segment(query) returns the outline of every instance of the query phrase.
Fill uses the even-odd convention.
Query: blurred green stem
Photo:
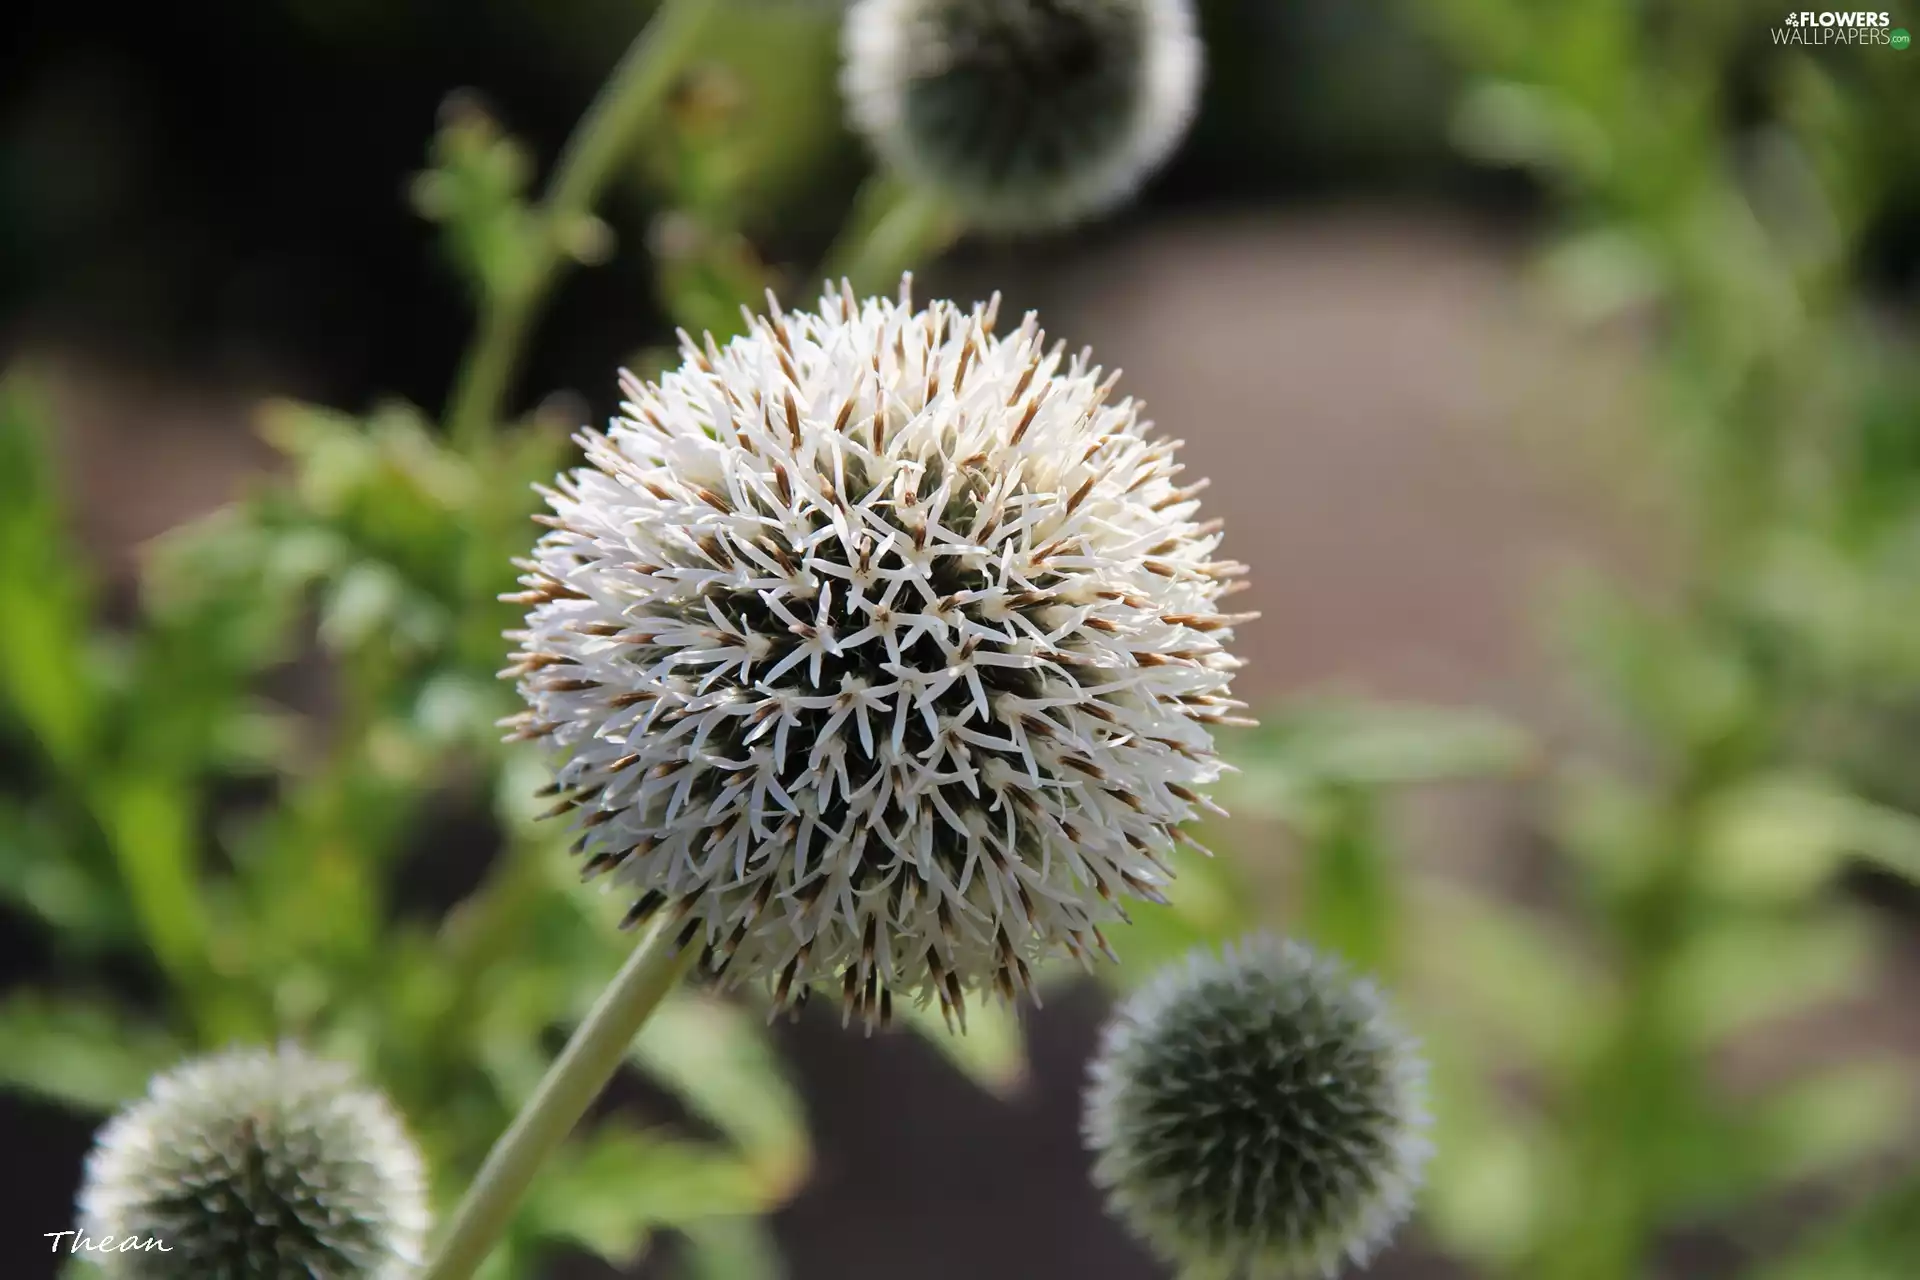
[[[1386,978],[1393,969],[1394,908],[1391,869],[1387,866],[1378,823],[1377,800],[1366,788],[1350,785],[1328,785],[1316,797],[1304,832],[1309,852],[1306,894],[1306,922],[1311,938],[1358,969]]]
[[[892,288],[903,273],[948,248],[963,230],[960,219],[932,194],[909,186],[888,174],[878,173],[867,180],[856,197],[845,226],[827,255],[818,275],[827,282],[848,278],[859,295]]]
[[[510,281],[495,286],[483,304],[478,333],[468,349],[449,400],[448,427],[456,446],[471,451],[490,436],[520,363],[528,329],[552,287],[566,258],[563,247],[571,230],[590,215],[597,198],[644,123],[661,103],[715,5],[714,0],[663,0],[652,19],[629,48],[574,131],[563,150],[529,236],[526,259]]]
[[[641,942],[574,1033],[529,1100],[491,1152],[457,1208],[439,1252],[419,1280],[468,1280],[491,1252],[541,1165],[559,1147],[618,1069],[638,1031],[700,953],[698,946],[678,947],[671,920],[662,919]]]
[[[1663,800],[1667,824],[1656,863],[1612,908],[1625,971],[1622,1003],[1606,1035],[1574,1080],[1564,1127],[1569,1165],[1560,1198],[1561,1212],[1547,1220],[1522,1274],[1529,1280],[1628,1280],[1643,1273],[1646,1252],[1658,1226],[1661,1184],[1671,1175],[1661,1168],[1684,1119],[1699,1106],[1698,1063],[1673,1021],[1671,1001],[1676,964],[1703,908],[1695,855],[1713,796],[1724,781],[1752,764],[1731,765],[1709,750],[1693,761]]]
[[[515,954],[515,942],[528,926],[529,909],[540,900],[552,850],[537,842],[511,837],[499,851],[478,890],[455,907],[443,921],[439,941],[444,959],[456,982],[448,999],[434,1016],[423,1039],[437,1057],[435,1070],[451,1074],[459,1069],[458,1059],[467,1051],[462,1029],[476,1024],[494,967]]]

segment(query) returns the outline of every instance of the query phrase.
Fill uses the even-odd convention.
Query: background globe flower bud
[[[79,1231],[92,1240],[135,1238],[165,1246],[87,1254],[120,1280],[398,1280],[418,1267],[429,1222],[423,1161],[385,1098],[356,1084],[351,1071],[288,1046],[272,1051],[246,1048],[192,1061],[153,1079],[147,1095],[114,1116],[100,1132],[87,1162],[79,1202]]]
[[[1192,1277],[1272,1277],[1332,1275],[1346,1258],[1362,1263],[1407,1215],[1426,1156],[1425,1065],[1389,1017],[1376,990],[1300,944],[1259,936],[1217,957],[1203,951],[1158,975],[1124,1003],[1104,1034],[1085,1101],[1084,1132],[1095,1157],[1093,1179],[1107,1190],[1110,1208],[1150,1245]]]
[[[1170,155],[1189,125],[1200,88],[1202,56],[1189,0],[857,0],[846,18],[842,83],[852,119],[886,161],[914,183],[935,190],[975,225],[1028,230],[1069,223],[1106,212],[1125,200]]]

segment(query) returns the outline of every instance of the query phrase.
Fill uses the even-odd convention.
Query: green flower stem
[[[464,359],[449,401],[448,426],[454,442],[469,451],[489,437],[521,360],[527,331],[566,261],[564,248],[569,232],[590,215],[597,198],[640,129],[663,100],[715,7],[715,0],[663,0],[655,14],[624,55],[566,143],[528,238],[527,257],[510,283],[497,287],[482,307],[479,330]]]
[[[947,249],[963,231],[961,220],[936,197],[881,173],[869,179],[856,197],[846,225],[825,259],[820,274],[827,281],[850,280],[857,295],[890,290],[904,272]]]
[[[468,1280],[488,1256],[541,1165],[569,1134],[617,1070],[638,1031],[699,954],[699,946],[678,947],[670,921],[662,919],[640,943],[570,1039],[530,1099],[494,1147],[460,1203],[438,1253],[419,1280]]]
[[[1312,939],[1363,971],[1389,981],[1397,970],[1394,883],[1379,827],[1378,798],[1364,787],[1351,784],[1329,784],[1323,788],[1307,814],[1304,833],[1308,851],[1305,918]]]
[[[1755,768],[1755,759],[1734,752],[1724,759],[1698,758],[1658,801],[1665,814],[1659,853],[1644,879],[1613,904],[1613,925],[1622,956],[1623,980],[1619,1007],[1607,1031],[1570,1083],[1573,1111],[1564,1121],[1566,1167],[1555,1214],[1544,1220],[1531,1256],[1515,1274],[1534,1280],[1627,1280],[1645,1274],[1646,1256],[1660,1223],[1663,1138],[1706,1104],[1701,1062],[1673,1020],[1673,988],[1690,933],[1711,903],[1701,883],[1697,858],[1707,817],[1723,788]]]

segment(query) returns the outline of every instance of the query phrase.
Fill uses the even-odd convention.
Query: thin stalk
[[[1348,784],[1326,785],[1307,819],[1308,857],[1305,916],[1312,938],[1360,970],[1388,979],[1396,970],[1393,875],[1382,844],[1376,798],[1364,788]]]
[[[1645,880],[1615,905],[1614,930],[1625,960],[1622,1002],[1607,1035],[1570,1085],[1573,1114],[1565,1123],[1568,1165],[1559,1214],[1548,1219],[1523,1274],[1548,1280],[1626,1280],[1644,1273],[1646,1255],[1659,1224],[1656,1156],[1673,1124],[1700,1105],[1698,1053],[1676,1032],[1671,1011],[1675,969],[1704,902],[1696,857],[1707,806],[1725,784],[1752,768],[1751,759],[1722,752],[1694,758],[1663,799],[1669,815],[1658,859]]]
[[[569,1134],[617,1070],[638,1031],[699,954],[699,946],[678,947],[670,921],[662,919],[640,943],[575,1032],[530,1099],[493,1148],[460,1203],[438,1253],[419,1280],[468,1280],[489,1255],[539,1168]]]
[[[856,196],[845,227],[825,258],[819,275],[828,282],[848,278],[858,294],[889,290],[905,271],[912,269],[951,246],[963,229],[960,219],[935,196],[884,174],[877,174],[869,179]]]
[[[527,331],[567,260],[563,249],[569,230],[590,215],[596,200],[642,125],[662,102],[715,5],[713,0],[663,0],[656,13],[624,55],[567,141],[541,204],[521,271],[484,302],[478,331],[466,354],[449,399],[448,424],[454,442],[465,451],[475,448],[489,437],[522,358]]]

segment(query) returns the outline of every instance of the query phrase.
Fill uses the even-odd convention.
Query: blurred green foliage
[[[1240,816],[1198,834],[1219,856],[1184,850],[1172,905],[1137,907],[1107,976],[1122,983],[1261,922],[1247,854],[1279,824],[1297,853],[1295,929],[1387,979],[1433,1056],[1439,1151],[1424,1202],[1432,1239],[1481,1273],[1539,1280],[1620,1280],[1649,1273],[1675,1233],[1713,1227],[1749,1246],[1756,1280],[1900,1280],[1920,1273],[1920,1175],[1887,1173],[1886,1153],[1912,1147],[1913,1063],[1854,1055],[1751,1088],[1724,1083],[1740,1049],[1862,989],[1879,951],[1873,916],[1832,885],[1858,859],[1920,883],[1920,360],[1863,282],[1863,246],[1920,153],[1920,79],[1888,49],[1787,50],[1764,41],[1774,13],[1736,4],[1420,0],[1411,7],[1467,81],[1454,135],[1479,160],[1529,171],[1556,203],[1536,278],[1576,323],[1629,332],[1644,356],[1646,439],[1692,548],[1675,589],[1651,600],[1602,583],[1569,593],[1564,626],[1596,707],[1631,744],[1622,756],[1570,756],[1483,712],[1303,699],[1236,740],[1223,801]],[[0,383],[0,736],[26,781],[0,798],[0,895],[43,925],[61,980],[0,1000],[0,1083],[98,1112],[140,1091],[150,1072],[194,1050],[290,1035],[362,1066],[414,1122],[449,1204],[620,958],[612,904],[581,892],[554,834],[534,824],[543,764],[495,742],[513,695],[494,678],[539,482],[568,464],[570,422],[507,414],[516,347],[561,270],[615,250],[592,200],[623,157],[664,206],[645,244],[675,323],[724,338],[765,289],[804,280],[762,260],[754,240],[831,118],[832,19],[796,4],[670,31],[691,70],[661,82],[650,124],[570,189],[567,168],[536,198],[531,158],[471,101],[451,106],[412,197],[472,290],[481,331],[444,425],[403,403],[355,416],[288,402],[261,415],[284,467],[242,502],[170,535],[151,553],[134,622],[104,627],[48,454],[49,409],[30,370]],[[556,1242],[626,1261],[660,1228],[684,1234],[688,1276],[733,1280],[779,1273],[759,1218],[806,1177],[808,1140],[757,1010],[685,990],[655,1017],[633,1049],[634,1069],[677,1104],[623,1101],[543,1174],[489,1275],[526,1275]],[[1551,889],[1526,906],[1422,868],[1400,802],[1407,791],[1491,778],[1534,799]],[[873,283],[946,243],[956,228],[881,179],[857,202],[832,261]],[[968,1036],[931,1038],[987,1088],[1012,1089],[1024,1073],[1018,1019],[991,1004],[971,1011]],[[1852,1200],[1803,1230],[1755,1213],[1809,1193]]]
[[[153,557],[139,626],[110,636],[95,632],[86,595],[41,592],[6,631],[7,737],[36,749],[29,799],[9,798],[3,866],[8,897],[43,920],[63,956],[57,990],[15,992],[0,1004],[0,1080],[93,1111],[139,1094],[152,1070],[196,1049],[289,1036],[362,1067],[408,1115],[435,1168],[439,1194],[453,1197],[545,1069],[553,1034],[583,1012],[620,958],[612,902],[581,894],[554,836],[532,822],[538,766],[493,744],[509,696],[491,676],[510,611],[493,597],[510,584],[532,498],[524,478],[560,465],[559,436],[535,429],[503,439],[483,466],[448,451],[410,408],[386,408],[362,423],[301,405],[269,409],[263,426],[288,458],[287,480],[166,540]],[[543,1242],[566,1241],[616,1261],[637,1255],[653,1228],[698,1227],[689,1247],[738,1259],[770,1256],[740,1234],[804,1178],[808,1148],[796,1101],[764,1038],[762,1015],[690,990],[671,1003],[634,1048],[635,1065],[680,1102],[666,1111],[623,1108],[548,1170],[492,1273],[525,1275]],[[70,541],[49,482],[7,507],[3,591],[21,601],[41,583],[79,584],[71,558],[55,574],[45,559]],[[329,674],[326,714],[303,717],[259,697],[260,678],[302,656],[310,623]],[[7,380],[0,442],[22,478],[44,465],[44,420],[27,377]],[[146,953],[161,987],[150,1001],[110,998],[109,962]],[[449,809],[478,801],[494,813],[493,829],[443,842],[435,834]],[[421,911],[419,881],[470,884],[480,884],[442,916]]]
[[[832,80],[833,22],[799,5],[759,15],[681,2],[664,5],[537,198],[531,157],[467,95],[450,101],[410,198],[441,229],[446,257],[470,285],[480,326],[442,430],[415,406],[390,402],[360,417],[288,401],[263,406],[258,424],[284,465],[244,500],[166,536],[146,556],[138,617],[128,628],[103,628],[49,456],[50,410],[30,370],[0,383],[0,739],[27,760],[25,785],[0,800],[0,892],[43,924],[59,954],[59,982],[0,1000],[0,1084],[102,1112],[142,1092],[151,1073],[193,1051],[288,1036],[361,1067],[408,1116],[433,1168],[436,1199],[450,1207],[546,1069],[558,1035],[589,1006],[621,960],[620,903],[584,893],[554,829],[537,825],[545,766],[535,753],[503,749],[495,723],[516,707],[497,673],[519,610],[501,601],[534,534],[535,490],[570,462],[572,421],[501,421],[524,335],[561,269],[603,259],[614,246],[590,206],[630,157],[666,207],[651,238],[663,299],[679,325],[728,336],[776,280],[746,239],[761,194],[784,181],[809,82]],[[766,1011],[683,989],[655,1015],[632,1049],[633,1067],[661,1096],[620,1105],[547,1166],[483,1276],[525,1276],[558,1243],[626,1264],[659,1228],[680,1232],[683,1275],[748,1280],[782,1271],[759,1219],[801,1185],[810,1159],[800,1108],[765,1033]],[[1024,1060],[1011,1011],[979,1009],[969,1037],[932,1037],[986,1088],[1012,1088]],[[144,957],[153,998],[129,1000],[121,963]],[[815,75],[790,75],[797,49]]]
[[[533,535],[534,490],[567,463],[570,428],[534,418],[507,432],[486,421],[455,443],[414,406],[389,403],[360,418],[297,403],[267,405],[259,424],[285,465],[245,500],[168,536],[148,555],[137,621],[103,629],[49,459],[49,411],[30,372],[17,371],[0,390],[0,739],[25,760],[25,784],[0,801],[0,884],[12,904],[42,921],[58,953],[59,982],[0,1002],[0,1082],[95,1112],[139,1094],[152,1071],[195,1050],[288,1036],[360,1066],[408,1116],[433,1165],[437,1198],[449,1205],[545,1070],[556,1036],[587,1008],[621,958],[615,903],[582,893],[555,832],[534,826],[542,762],[501,748],[496,724],[514,697],[495,676],[516,611],[500,602]],[[780,1273],[758,1219],[804,1180],[810,1156],[798,1105],[764,1033],[765,1013],[688,989],[665,1006],[633,1048],[633,1064],[656,1092],[622,1104],[550,1165],[485,1274],[523,1276],[558,1242],[622,1263],[639,1255],[656,1228],[682,1231],[685,1275],[746,1278]],[[413,193],[417,208],[444,226],[446,247],[483,311],[539,295],[564,260],[595,260],[607,230],[574,208],[528,201],[529,158],[469,101],[454,102]],[[676,314],[709,325],[722,292],[734,314],[765,285],[758,268],[729,275],[689,268],[667,280]],[[672,193],[709,242],[733,234],[709,173],[690,163],[672,177]],[[675,104],[664,133],[696,151],[715,126]],[[129,1000],[123,963],[145,956],[151,997]]]
[[[1688,1230],[1718,1230],[1756,1258],[1755,1276],[1905,1277],[1920,1274],[1912,1173],[1916,1067],[1890,1050],[1769,1056],[1806,1066],[1760,1083],[1730,1083],[1741,1053],[1806,1034],[1812,1014],[1864,991],[1883,930],[1834,883],[1854,861],[1920,878],[1912,747],[1920,653],[1920,421],[1910,323],[1872,294],[1864,245],[1920,153],[1920,83],[1892,49],[1788,49],[1767,43],[1778,14],[1739,4],[1423,0],[1413,7],[1467,79],[1454,134],[1482,162],[1526,169],[1553,200],[1554,228],[1539,249],[1539,284],[1575,324],[1633,340],[1645,374],[1643,463],[1658,469],[1688,555],[1666,593],[1587,582],[1569,593],[1563,627],[1596,711],[1627,745],[1609,756],[1549,753],[1526,769],[1551,867],[1542,901],[1526,910],[1486,892],[1423,877],[1379,813],[1395,785],[1521,762],[1476,720],[1283,716],[1242,753],[1242,784],[1289,824],[1303,856],[1299,927],[1383,973],[1423,1028],[1435,1063],[1439,1152],[1424,1203],[1437,1243],[1489,1273],[1539,1280],[1615,1280],[1667,1271],[1662,1249]],[[1801,1231],[1774,1210],[1846,1187],[1869,1206]]]

